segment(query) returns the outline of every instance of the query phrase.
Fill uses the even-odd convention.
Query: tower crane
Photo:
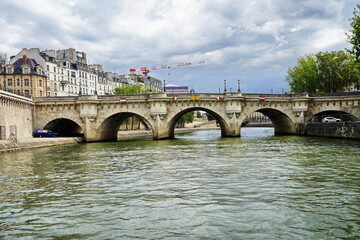
[[[186,62],[174,64],[167,65],[169,64],[163,65],[154,66],[148,67],[142,67],[138,69],[136,69],[134,68],[129,70],[131,74],[132,73],[141,72],[145,75],[147,75],[150,71],[151,70],[156,70],[169,69],[177,67],[193,66],[196,65],[203,64],[206,62],[202,60],[198,62]]]

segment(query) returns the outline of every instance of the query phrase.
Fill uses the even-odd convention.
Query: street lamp
[[[240,80],[238,80],[238,93],[240,93],[241,92],[240,87]]]
[[[166,92],[165,85],[165,80],[163,80],[164,88],[163,87],[164,92]]]
[[[226,80],[224,80],[224,93],[226,93],[227,92],[226,87]]]

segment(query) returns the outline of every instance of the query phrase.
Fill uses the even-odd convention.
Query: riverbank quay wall
[[[134,115],[139,117],[152,129],[153,139],[164,139],[173,138],[176,121],[184,114],[191,111],[200,110],[210,113],[219,123],[222,137],[239,137],[242,123],[254,112],[261,112],[270,118],[275,129],[275,134],[310,135],[313,131],[307,131],[309,121],[316,115],[322,112],[342,112],[353,116],[352,122],[358,121],[360,116],[360,93],[337,95],[321,96],[305,94],[246,94],[238,93],[216,94],[172,94],[160,93],[158,94],[124,95],[92,96],[59,97],[35,98],[34,128],[40,128],[57,127],[59,130],[76,126],[84,136],[87,142],[96,141],[116,140],[119,126],[127,118]],[[330,137],[333,131],[331,127],[326,135],[319,135]],[[343,138],[355,136],[344,133]],[[353,131],[358,132],[358,128],[352,126]]]
[[[35,105],[34,101],[32,99],[24,97],[14,94],[0,90],[0,141],[8,140],[15,141],[18,139],[28,138],[32,137],[33,129],[33,113]]]

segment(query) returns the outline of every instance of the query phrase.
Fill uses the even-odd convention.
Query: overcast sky
[[[227,90],[237,91],[237,81],[241,79],[241,90],[245,92],[270,93],[272,88],[274,93],[290,90],[286,80],[287,69],[296,64],[298,57],[321,51],[341,50],[352,47],[346,42],[346,32],[350,31],[349,20],[357,1],[351,0],[210,0],[105,0],[98,1],[82,0],[30,0],[0,0],[0,51],[7,53],[8,57],[16,54],[23,48],[57,49],[74,48],[87,53],[89,64],[98,63],[103,65],[106,71],[115,71],[120,74],[130,73],[128,69],[191,62],[195,65],[150,71],[150,75],[171,84],[193,86],[196,92],[214,92],[223,91],[225,78],[227,81]],[[195,64],[204,60],[205,64]]]

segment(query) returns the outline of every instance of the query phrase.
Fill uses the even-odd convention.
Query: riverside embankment
[[[83,138],[79,137],[60,137],[56,138],[27,138],[21,139],[5,140],[1,140],[0,143],[0,152],[14,151],[33,148],[45,147],[58,145],[71,144],[75,144],[83,141]]]

